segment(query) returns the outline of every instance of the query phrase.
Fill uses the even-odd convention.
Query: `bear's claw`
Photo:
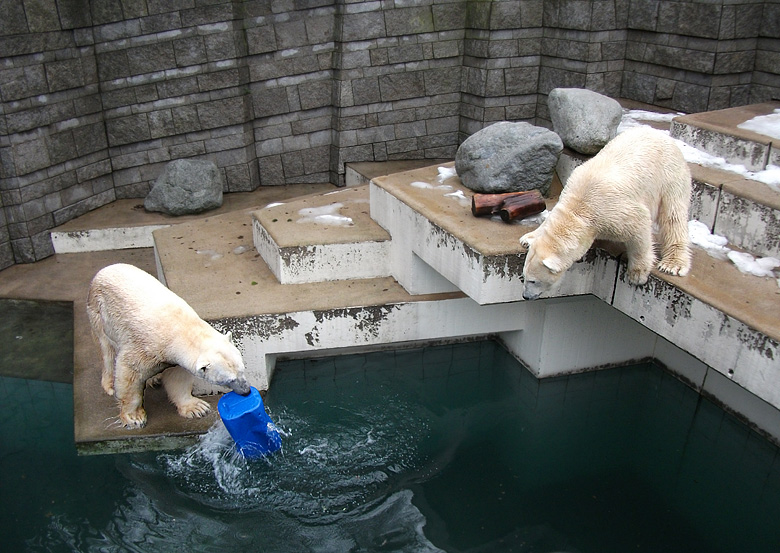
[[[129,429],[140,428],[145,426],[147,421],[147,417],[145,412],[142,407],[131,413],[120,413],[120,419],[125,427]]]
[[[205,416],[210,411],[210,407],[209,403],[203,400],[194,397],[189,401],[177,406],[178,413],[182,416],[188,418],[199,418]]]
[[[658,269],[662,272],[672,275],[677,276],[685,276],[689,273],[689,268],[677,263],[671,263],[663,262],[658,265]]]

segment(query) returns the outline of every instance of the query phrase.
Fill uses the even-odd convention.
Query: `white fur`
[[[597,238],[625,243],[628,257],[628,281],[635,285],[645,284],[655,263],[653,247],[653,224],[658,225],[661,259],[657,269],[670,274],[685,276],[690,270],[690,254],[687,222],[691,191],[691,178],[689,169],[678,146],[662,132],[646,127],[640,127],[623,132],[611,141],[594,157],[573,171],[556,205],[547,218],[537,229],[523,236],[520,241],[528,250],[523,272],[525,284],[523,296],[527,299],[534,299],[550,289],[573,264],[584,255]]]
[[[102,385],[107,394],[115,396],[120,405],[120,419],[126,427],[143,427],[146,422],[146,414],[142,405],[145,382],[164,370],[161,379],[170,399],[183,417],[201,417],[209,411],[208,403],[191,395],[195,375],[217,385],[228,386],[241,393],[249,393],[249,388],[244,375],[244,365],[239,350],[232,344],[230,334],[223,335],[201,319],[187,303],[146,272],[131,265],[115,264],[100,270],[91,283],[88,296],[87,309],[93,332],[100,345],[103,359]]]

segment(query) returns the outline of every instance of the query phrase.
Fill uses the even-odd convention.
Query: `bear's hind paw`
[[[629,269],[628,272],[628,279],[629,283],[635,286],[639,286],[644,285],[647,281],[649,277],[649,272],[635,269]]]
[[[689,272],[689,267],[682,265],[684,264],[673,262],[662,262],[658,266],[659,270],[664,273],[676,276],[686,276]]]
[[[125,428],[131,429],[142,428],[146,425],[147,417],[143,408],[140,408],[131,413],[120,413],[120,418]]]
[[[184,403],[177,405],[177,411],[182,417],[189,418],[199,418],[204,416],[209,412],[211,408],[208,402],[205,401],[198,398],[192,397],[190,400]]]

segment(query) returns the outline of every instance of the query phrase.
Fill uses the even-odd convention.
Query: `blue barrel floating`
[[[243,396],[235,392],[231,392],[224,394],[218,403],[218,411],[225,426],[234,441],[239,452],[246,458],[257,458],[265,456],[280,449],[282,444],[278,430],[265,410],[262,398],[258,390],[252,386],[248,395]]]

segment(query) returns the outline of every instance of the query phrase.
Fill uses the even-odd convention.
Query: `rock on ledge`
[[[455,164],[456,170],[464,185],[475,192],[484,193],[497,193],[523,191],[537,189],[545,196],[549,190],[554,169],[563,147],[562,141],[557,134],[547,129],[522,122],[500,122],[491,125],[475,133],[463,142],[456,153]]]
[[[168,163],[144,201],[144,206],[146,210],[166,213],[174,216],[198,213],[220,207],[223,201],[224,178],[222,174],[213,162],[204,160],[191,160],[179,159]]]
[[[580,153],[590,155],[598,153],[616,134],[622,115],[621,105],[615,100],[590,90],[574,88],[556,88],[551,91],[548,97],[548,106],[553,128],[566,146]]]

